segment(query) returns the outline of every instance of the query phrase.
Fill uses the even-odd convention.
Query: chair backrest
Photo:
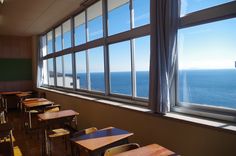
[[[89,134],[94,132],[98,130],[97,129],[96,127],[91,127],[89,128],[88,128],[75,132],[72,137],[80,137],[78,136]]]
[[[55,105],[45,107],[44,110],[44,112],[56,112],[60,111],[61,106],[58,104],[53,104]]]
[[[118,146],[113,147],[106,150],[104,156],[112,156],[116,154],[131,150],[135,149],[140,147],[139,144],[135,143],[128,143],[130,144],[126,144]]]
[[[33,91],[31,94],[31,97],[34,98],[46,98],[46,93],[44,92]]]

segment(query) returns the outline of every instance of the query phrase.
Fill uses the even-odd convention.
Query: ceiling
[[[0,3],[0,35],[29,36],[40,34],[48,29],[72,13],[79,8],[80,2],[83,0],[4,0],[3,4]]]

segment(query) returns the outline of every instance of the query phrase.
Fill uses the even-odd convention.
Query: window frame
[[[234,122],[236,121],[235,117],[236,111],[236,109],[224,108],[220,108],[215,106],[207,105],[194,104],[186,102],[179,102],[178,95],[178,66],[176,66],[175,83],[174,87],[175,97],[175,103],[171,105],[171,111],[179,113],[181,113],[198,116],[221,120],[225,120],[227,121]],[[189,28],[191,27],[214,22],[226,20],[227,19],[236,18],[236,1],[233,1],[226,3],[207,8],[205,9],[190,13],[182,17],[180,17],[179,25],[179,29]]]
[[[54,85],[41,84],[42,87],[51,88],[67,92],[71,92],[79,94],[88,96],[99,97],[110,100],[123,102],[136,105],[142,106],[149,107],[149,102],[148,98],[129,96],[122,95],[116,94],[110,94],[110,87],[109,82],[110,84],[109,69],[109,62],[108,45],[128,40],[130,40],[130,44],[135,39],[141,37],[147,36],[147,35],[151,36],[151,20],[148,24],[137,27],[134,28],[133,18],[134,18],[132,9],[130,9],[130,30],[123,32],[110,36],[108,36],[108,19],[107,0],[93,0],[85,3],[76,13],[65,19],[45,32],[41,36],[48,33],[48,32],[52,31],[53,35],[53,43],[55,38],[55,28],[61,26],[62,31],[61,33],[63,41],[63,23],[71,19],[71,37],[72,47],[64,49],[62,42],[62,50],[55,52],[55,44],[53,44],[53,49],[52,53],[42,57],[42,60],[44,60],[52,58],[54,62]],[[98,47],[103,45],[104,52],[103,50],[104,56],[104,66],[105,92],[103,93],[92,90],[84,89],[77,89],[76,68],[76,60],[75,56],[77,52],[86,51],[86,55],[88,55],[88,50],[94,48]],[[88,42],[88,28],[87,9],[91,6],[100,1],[102,2],[102,17],[103,33],[103,37]],[[72,54],[72,60],[73,88],[59,87],[57,86],[56,73],[56,57],[65,55],[68,54]],[[74,21],[76,16],[85,11],[85,22],[86,38],[86,42],[82,44],[75,46],[75,41],[74,36],[75,28]],[[136,71],[134,71],[134,62],[131,58],[133,68],[132,66],[132,71],[131,69],[132,77],[132,84],[130,85],[136,86],[135,80],[133,83],[133,79],[135,79]],[[131,8],[133,5],[133,0],[129,0]],[[150,17],[151,15],[151,5],[150,7]],[[132,90],[136,91],[136,90],[133,86]],[[133,51],[133,47],[131,47],[131,51]],[[64,79],[63,80],[63,84],[65,84]],[[64,64],[63,60],[61,64]]]

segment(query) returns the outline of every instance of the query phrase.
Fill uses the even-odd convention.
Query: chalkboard
[[[11,81],[28,80],[32,80],[32,60],[30,59],[0,59],[0,81]]]

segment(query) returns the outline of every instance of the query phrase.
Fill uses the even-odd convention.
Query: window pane
[[[80,89],[87,89],[87,79],[86,70],[87,72],[86,67],[86,51],[81,51],[83,52],[77,52],[76,55],[76,70],[77,84],[77,88]]]
[[[234,0],[181,0],[181,16],[183,16],[189,13],[190,13],[201,10],[215,6],[226,3]]]
[[[179,51],[179,69],[178,96],[180,102],[186,102],[191,104],[195,103],[203,105],[209,105],[233,108],[236,108],[236,85],[235,81],[236,73],[235,65],[236,57],[236,47],[235,43],[236,39],[236,18],[230,19],[212,23],[197,26],[180,30],[179,33],[180,48]]]
[[[99,47],[91,49],[90,48],[88,55],[89,53],[89,64],[90,76],[91,90],[97,91],[101,91],[103,92],[105,91],[104,74],[104,62],[103,47]]]
[[[103,37],[103,30],[102,13],[102,1],[100,1],[91,6],[87,9],[87,13],[88,29],[88,41],[90,41]]]
[[[126,42],[122,42],[114,44],[109,45],[109,54],[110,74],[110,81],[111,93],[123,94],[128,95],[132,95],[131,71],[131,60],[130,45],[130,41],[124,41]]]
[[[53,53],[53,46],[52,35],[52,31],[51,31],[47,33],[47,54],[49,54]]]
[[[129,4],[129,0],[119,0],[121,1],[113,0],[108,0],[108,35],[112,35],[129,30],[130,30],[130,13]]]
[[[43,64],[42,73],[42,83],[46,85],[47,83],[48,85],[48,67],[47,62],[48,64],[47,60],[43,60]]]
[[[134,51],[135,60],[136,78],[136,91],[137,91],[136,95],[137,97],[141,97],[148,98],[149,94],[149,75],[150,57],[150,36],[145,36],[147,37],[143,37],[135,39],[134,42],[135,46]]]
[[[68,55],[65,55],[63,59],[64,59],[64,67],[65,83],[65,87],[68,88],[73,88],[73,81],[72,66],[72,55],[70,54],[66,54]]]
[[[48,70],[49,74],[48,72],[49,78],[49,85],[55,85],[54,80],[54,70],[53,59],[48,59]]]
[[[56,53],[57,51],[61,51],[62,49],[62,37],[61,30],[61,26],[59,26],[59,27],[55,29],[55,49]]]
[[[63,85],[63,77],[62,62],[62,57],[60,56],[61,57],[57,57],[56,60],[56,74],[57,78],[56,76],[57,80],[57,86],[58,86],[62,87]]]
[[[86,42],[86,38],[85,23],[85,12],[83,12],[81,13],[74,18],[74,23],[75,31],[74,33],[75,45],[80,45]]]
[[[134,27],[137,27],[151,23],[150,22],[150,0],[133,0],[134,16]]]
[[[69,21],[64,22],[62,26],[63,26],[63,49],[70,48],[72,43],[71,42],[71,20],[67,20]]]
[[[46,56],[47,52],[46,45],[47,40],[46,42],[46,36],[47,35],[41,37],[41,52],[42,56]]]

